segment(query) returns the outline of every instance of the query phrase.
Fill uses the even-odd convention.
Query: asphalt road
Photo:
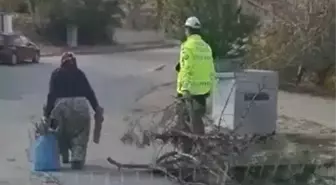
[[[84,71],[95,90],[99,101],[105,109],[105,123],[101,143],[98,145],[90,144],[86,171],[80,173],[70,172],[64,172],[59,175],[63,185],[87,184],[126,185],[141,184],[152,185],[159,185],[172,184],[167,180],[133,172],[121,173],[115,168],[106,162],[106,157],[110,156],[115,160],[126,163],[130,162],[145,163],[150,162],[153,156],[153,149],[139,149],[123,145],[118,138],[125,132],[126,124],[121,120],[132,108],[136,100],[144,96],[159,84],[172,81],[174,74],[173,69],[178,53],[178,49],[161,49],[148,51],[125,53],[118,53],[110,55],[88,55],[78,56],[79,67]],[[29,167],[25,151],[29,142],[27,134],[28,128],[31,124],[32,117],[40,117],[42,113],[42,107],[45,102],[48,88],[48,81],[52,70],[59,66],[59,57],[42,58],[41,64],[24,64],[13,67],[0,65],[0,115],[1,119],[0,126],[0,185],[11,184],[17,185],[26,184],[30,178]],[[278,108],[280,113],[292,117],[314,121],[334,128],[335,119],[334,115],[335,109],[335,101],[331,100],[279,92]],[[160,96],[147,100],[156,105],[155,101],[161,101]],[[162,65],[166,67],[160,71],[153,70]]]
[[[88,78],[95,90],[100,103],[105,109],[105,117],[106,119],[101,144],[99,145],[90,144],[86,171],[74,175],[73,172],[66,172],[62,173],[60,178],[65,185],[69,184],[74,185],[80,178],[80,184],[103,184],[103,179],[106,184],[115,184],[114,181],[125,181],[125,183],[118,183],[127,185],[138,184],[170,184],[170,181],[155,178],[142,174],[138,177],[132,172],[121,174],[112,166],[107,163],[106,158],[109,156],[121,162],[137,162],[148,163],[152,158],[152,150],[139,150],[133,147],[124,146],[119,139],[124,132],[127,125],[121,121],[123,117],[132,107],[132,105],[137,98],[141,97],[159,82],[149,76],[151,70],[161,64],[154,58],[144,56],[138,59],[128,53],[123,54],[103,55],[94,55],[78,56],[78,63],[81,69],[86,73]],[[38,119],[42,113],[42,107],[45,102],[48,88],[48,83],[51,72],[59,65],[59,57],[42,58],[41,64],[24,64],[12,67],[3,65],[0,66],[0,82],[1,86],[0,97],[0,115],[1,119],[0,140],[0,184],[11,184],[20,185],[27,182],[29,175],[29,166],[26,155],[24,151],[27,147],[29,142],[27,132],[32,120]],[[92,175],[93,172],[101,174],[99,175]],[[136,180],[139,178],[143,179],[140,181]],[[122,179],[124,175],[128,177]],[[82,180],[88,178],[91,180]],[[104,175],[107,173],[111,175]]]

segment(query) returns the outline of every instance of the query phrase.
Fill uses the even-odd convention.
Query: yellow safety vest
[[[177,77],[177,92],[183,94],[184,91],[188,91],[192,95],[200,95],[205,94],[210,92],[213,86],[215,72],[212,54],[212,51],[209,45],[205,42],[202,39],[199,35],[190,35],[187,39],[181,46],[180,57],[179,64],[180,62],[180,70]]]

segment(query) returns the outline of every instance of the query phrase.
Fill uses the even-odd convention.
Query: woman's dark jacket
[[[50,79],[49,86],[49,91],[47,99],[47,104],[45,108],[44,116],[48,117],[53,109],[55,103],[58,98],[71,97],[86,97],[95,111],[98,106],[98,102],[96,98],[95,94],[84,72],[77,68],[71,68],[69,69],[61,67],[53,71]]]

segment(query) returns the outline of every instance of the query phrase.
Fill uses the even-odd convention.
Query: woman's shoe
[[[69,153],[67,152],[65,152],[61,154],[62,158],[62,163],[64,164],[68,164],[69,162]]]
[[[79,170],[83,169],[84,165],[84,162],[80,161],[72,161],[71,164],[71,168],[74,170]]]
[[[67,157],[66,159],[63,155],[62,157],[62,163],[65,164],[69,164],[69,158]]]

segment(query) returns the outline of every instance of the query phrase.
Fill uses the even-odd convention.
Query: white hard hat
[[[201,28],[201,24],[198,18],[194,16],[193,16],[191,17],[190,17],[186,20],[185,25],[185,26],[197,29],[200,29]]]

